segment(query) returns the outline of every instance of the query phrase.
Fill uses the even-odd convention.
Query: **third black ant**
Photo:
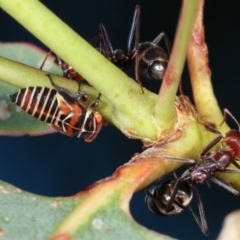
[[[60,66],[63,72],[63,77],[79,82],[82,82],[84,79],[78,72],[69,65],[67,63],[63,62],[61,58],[60,57],[56,55],[57,63],[58,66]],[[45,63],[49,56],[51,55],[52,51],[49,51],[43,61],[40,67],[40,70],[42,70]]]
[[[219,136],[212,140],[209,144],[205,146],[200,155],[201,164],[192,159],[169,156],[165,156],[166,159],[184,162],[192,165],[180,177],[173,180],[164,182],[153,187],[146,191],[145,203],[150,210],[155,213],[161,215],[171,215],[179,213],[184,210],[184,208],[188,206],[201,229],[206,236],[208,233],[208,229],[200,196],[195,186],[196,183],[202,183],[208,180],[210,180],[220,185],[235,195],[239,195],[239,192],[211,175],[216,172],[231,173],[240,173],[240,165],[235,161],[240,160],[240,125],[231,113],[226,109],[224,109],[224,118],[226,114],[232,118],[238,126],[238,130],[232,129],[227,132],[224,136],[216,130],[208,127],[207,129],[215,133],[219,134]],[[196,215],[190,205],[194,193],[196,197],[198,204],[200,219]],[[216,151],[210,151],[215,145],[221,141],[227,147],[224,149],[222,148]],[[230,169],[226,168],[232,163],[237,169]]]

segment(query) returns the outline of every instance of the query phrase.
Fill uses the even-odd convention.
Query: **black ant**
[[[175,215],[183,211],[187,206],[192,213],[197,223],[204,234],[208,236],[208,228],[203,207],[200,195],[195,185],[192,181],[186,180],[182,176],[177,179],[175,175],[175,180],[169,180],[153,186],[148,190],[146,190],[145,203],[149,210],[154,213],[160,215],[164,216]],[[190,204],[193,197],[195,195],[197,202],[199,211],[200,219],[194,211]]]
[[[167,36],[164,32],[160,33],[152,42],[139,43],[139,36],[140,14],[140,6],[137,5],[135,9],[131,27],[127,43],[127,51],[119,49],[113,50],[111,42],[109,38],[106,30],[103,24],[100,24],[100,28],[101,34],[96,37],[89,42],[92,44],[97,40],[95,39],[100,39],[100,48],[97,48],[107,59],[120,68],[130,68],[135,66],[135,77],[141,88],[142,92],[144,92],[143,89],[142,84],[139,78],[138,72],[144,76],[149,79],[156,80],[161,80],[165,73],[167,67],[170,51],[170,43]],[[69,65],[61,60],[57,55],[57,64],[62,68],[63,72],[63,76],[69,79],[81,82],[85,79]],[[163,37],[169,54],[158,45]],[[40,68],[42,69],[47,59],[51,53],[51,50],[45,58]],[[132,47],[134,36],[135,38],[135,46]]]
[[[160,184],[153,187],[146,191],[147,195],[145,198],[145,202],[149,209],[153,212],[160,215],[171,215],[179,213],[188,205],[194,217],[204,234],[208,235],[208,229],[201,201],[200,196],[195,186],[196,183],[202,183],[207,180],[210,180],[223,187],[234,194],[239,196],[239,192],[231,187],[212,176],[212,174],[216,172],[233,173],[240,173],[240,165],[235,161],[240,159],[240,125],[231,113],[226,109],[224,109],[224,119],[228,115],[234,120],[238,127],[238,130],[232,129],[225,134],[225,137],[218,131],[209,127],[207,129],[220,135],[205,146],[200,155],[201,163],[197,163],[195,160],[170,156],[165,156],[167,159],[179,161],[190,164],[195,164],[191,166],[177,179]],[[192,198],[194,192],[198,203],[200,221],[189,204]],[[209,152],[221,139],[227,148]],[[226,169],[232,163],[237,169]]]
[[[164,38],[167,49],[170,54],[170,44],[168,38],[164,32],[160,33],[152,42],[139,43],[139,36],[140,14],[140,6],[136,5],[133,18],[127,43],[127,49],[126,51],[119,49],[113,49],[111,42],[109,38],[106,30],[103,24],[100,24],[101,38],[101,42],[100,51],[107,59],[120,68],[130,68],[135,66],[135,74],[136,80],[139,84],[143,92],[142,85],[138,75],[138,72],[144,76],[149,79],[156,80],[161,80],[165,73],[168,62],[169,56],[158,44],[162,38]],[[135,46],[132,46],[134,37],[135,39]]]
[[[79,82],[81,82],[85,79],[69,65],[66,63],[62,61],[60,57],[56,55],[57,61],[57,65],[60,66],[63,72],[63,77]],[[50,50],[47,54],[40,67],[40,70],[42,70],[45,63],[49,56],[52,52]]]
[[[73,80],[79,83],[82,83],[85,79],[71,66],[62,60],[59,56],[55,54],[57,62],[57,65],[60,66],[63,72],[63,77],[67,78],[71,80]],[[42,63],[39,69],[42,70],[49,56],[51,55],[52,51],[50,50],[47,54]],[[89,42],[92,46],[93,46],[95,42],[99,39],[101,39],[101,35],[98,35]]]

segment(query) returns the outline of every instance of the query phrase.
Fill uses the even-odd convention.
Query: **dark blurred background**
[[[127,139],[116,127],[111,126],[102,129],[96,140],[90,144],[85,143],[82,139],[70,138],[58,133],[50,135],[34,137],[1,137],[0,179],[13,184],[22,189],[38,194],[49,196],[68,196],[76,193],[96,181],[112,174],[116,168],[129,160],[134,153],[142,151],[142,143],[138,140]],[[94,0],[90,1],[72,0],[66,1],[60,0],[44,1],[43,2],[57,15],[88,41],[100,33],[98,24],[103,22],[107,29],[114,48],[125,48],[135,5],[139,4],[141,8],[140,41],[152,40],[162,31],[168,34],[170,41],[173,41],[176,25],[181,4],[181,0],[117,1],[104,0],[100,1]],[[240,6],[239,0],[229,1],[206,1],[205,12],[205,25],[206,39],[209,50],[209,59],[214,89],[221,108],[227,108],[240,120],[239,102],[240,82],[240,45],[240,16],[239,12]],[[159,217],[151,213],[144,205],[144,190],[135,195],[131,203],[131,211],[137,221],[148,228],[182,239],[206,239],[188,210],[178,216],[166,217]],[[203,201],[210,232],[208,239],[216,239],[225,216],[230,212],[239,208],[239,197],[234,196],[225,190],[211,183],[211,188],[203,185],[199,187]],[[25,41],[33,43],[47,50],[47,48],[4,12],[0,9],[1,28],[0,41]],[[188,74],[185,72],[183,76],[183,83],[185,91],[191,96]],[[143,79],[143,84],[157,92],[159,87],[159,82],[148,82]],[[237,128],[234,124],[230,123],[232,127]]]

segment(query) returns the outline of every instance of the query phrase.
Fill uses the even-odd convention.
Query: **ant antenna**
[[[238,131],[240,132],[240,125],[238,121],[236,119],[231,113],[228,109],[225,108],[223,111],[224,115],[224,117],[221,123],[220,122],[220,126],[223,124],[226,118],[226,114],[227,115],[232,118],[232,120],[236,123],[238,127]]]
[[[191,185],[192,189],[197,201],[199,211],[200,219],[198,217],[192,208],[190,204],[189,203],[189,208],[192,214],[200,228],[202,232],[206,235],[210,234],[209,233],[209,232],[205,215],[203,206],[200,195],[196,187],[192,184]]]

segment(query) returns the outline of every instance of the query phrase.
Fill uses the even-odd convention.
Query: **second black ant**
[[[170,50],[170,44],[168,38],[164,32],[160,33],[152,42],[139,43],[139,37],[140,15],[140,6],[137,5],[135,9],[133,18],[127,43],[127,49],[126,51],[119,49],[113,49],[112,45],[104,25],[100,23],[101,37],[101,44],[99,50],[107,59],[120,68],[128,68],[135,67],[135,74],[136,80],[139,84],[143,92],[142,84],[139,78],[138,72],[149,79],[156,80],[161,80],[165,73],[167,66],[169,58]],[[162,48],[158,45],[162,38],[163,40],[164,38],[168,53]]]
[[[208,228],[200,196],[195,186],[196,183],[202,183],[208,180],[210,180],[223,187],[235,195],[239,195],[239,191],[238,191],[212,176],[212,174],[216,172],[231,173],[240,173],[240,165],[235,161],[240,160],[240,125],[231,113],[226,109],[224,109],[224,118],[227,114],[234,120],[238,127],[238,130],[232,129],[227,132],[224,137],[221,133],[214,129],[208,128],[207,129],[215,133],[219,134],[219,136],[212,140],[209,144],[205,146],[200,155],[201,164],[192,159],[169,156],[165,156],[166,159],[187,163],[192,165],[180,177],[173,180],[164,182],[153,187],[146,191],[145,203],[151,211],[159,215],[172,215],[177,214],[184,210],[188,206],[192,213],[196,221],[205,235],[208,235]],[[196,197],[198,204],[200,219],[194,212],[190,204],[194,193]],[[221,141],[222,139],[222,144],[226,145],[225,149],[220,149],[216,151],[210,151],[215,145]],[[232,163],[237,169],[232,169],[226,168]]]
[[[170,51],[171,46],[166,34],[162,32],[151,42],[147,42],[139,43],[139,36],[140,14],[140,6],[137,5],[135,9],[133,18],[127,43],[127,49],[126,51],[119,49],[113,49],[112,45],[105,27],[103,24],[100,24],[100,28],[101,34],[96,37],[89,42],[92,44],[98,39],[100,39],[100,47],[96,49],[98,49],[107,59],[120,68],[130,68],[135,67],[135,77],[141,88],[142,92],[144,92],[143,89],[142,84],[139,78],[139,73],[149,79],[154,80],[162,80],[167,67]],[[63,72],[63,76],[69,79],[74,80],[80,82],[85,79],[71,67],[71,66],[64,62],[57,56],[57,64],[62,68]],[[163,40],[164,38],[168,53],[164,49],[158,45],[162,38]],[[40,68],[41,70],[48,57],[51,53],[51,50],[47,55],[42,64]]]

